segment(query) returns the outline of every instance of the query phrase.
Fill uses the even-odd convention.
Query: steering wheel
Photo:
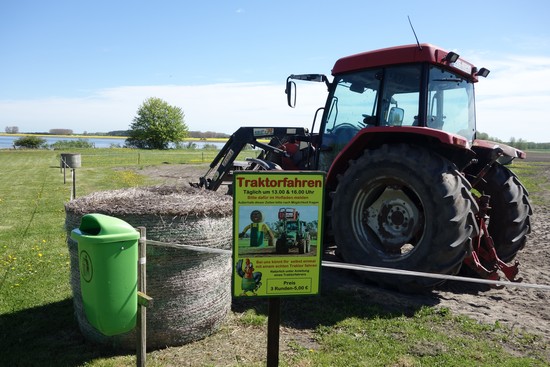
[[[341,130],[352,130],[356,131],[360,130],[354,125],[350,123],[343,123],[336,126],[336,127],[329,131],[329,133],[334,134],[336,131]]]
[[[335,142],[339,142],[341,144],[350,140],[356,135],[359,130],[359,128],[354,125],[350,123],[342,123],[334,128],[333,130],[329,132],[331,134],[332,138]]]

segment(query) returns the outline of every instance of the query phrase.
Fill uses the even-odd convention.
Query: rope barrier
[[[223,249],[203,247],[199,246],[187,245],[171,243],[167,243],[148,239],[147,244],[158,246],[168,247],[180,249],[184,249],[196,251],[201,252],[212,253],[223,254],[227,254],[231,255],[232,251]]]
[[[322,266],[328,267],[362,271],[380,273],[400,275],[416,276],[447,280],[451,280],[483,284],[508,286],[522,288],[527,288],[550,291],[550,285],[543,285],[528,283],[524,283],[505,281],[501,281],[473,278],[458,276],[446,275],[403,270],[369,266],[364,265],[340,263],[328,261],[323,261]]]
[[[430,278],[465,282],[499,286],[535,289],[545,291],[550,291],[550,285],[543,285],[539,284],[483,279],[449,275],[421,272],[406,270],[370,266],[355,264],[341,263],[329,261],[322,261],[321,265],[324,267],[378,273],[398,275],[413,276]],[[147,243],[156,246],[162,246],[182,249],[186,249],[201,252],[232,255],[232,251],[230,250],[211,248],[189,245],[178,244],[161,242],[147,239]]]

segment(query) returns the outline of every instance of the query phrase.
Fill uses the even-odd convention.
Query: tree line
[[[524,150],[541,150],[550,149],[550,142],[540,143],[530,142],[521,138],[518,139],[512,136],[509,141],[504,141],[494,137],[489,136],[487,133],[480,132],[476,132],[476,139],[494,141],[492,142],[502,143],[513,147],[517,149]]]
[[[166,149],[170,146],[180,146],[184,139],[189,137],[203,140],[213,138],[229,138],[228,134],[209,131],[204,132],[198,131],[190,131],[185,123],[183,110],[179,107],[170,105],[160,98],[152,97],[145,100],[139,108],[128,130],[118,130],[105,133],[92,133],[84,132],[84,135],[109,136],[116,136],[127,137],[125,146],[144,149]],[[523,139],[513,137],[507,142],[490,136],[486,133],[476,132],[477,139],[493,141],[509,145],[521,150],[541,149],[550,149],[550,142],[544,143],[529,142]],[[56,128],[40,134],[59,135],[73,135],[73,129]],[[18,134],[20,129],[16,126],[6,126],[5,132],[9,134]]]

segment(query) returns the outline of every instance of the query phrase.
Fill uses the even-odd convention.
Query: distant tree
[[[144,101],[137,111],[137,116],[133,119],[126,142],[127,146],[145,149],[168,149],[169,143],[173,143],[177,144],[183,141],[188,135],[188,128],[184,122],[184,114],[180,107],[171,106],[166,102],[159,98],[151,97]]]
[[[217,150],[219,149],[217,145],[208,143],[207,143],[203,145],[202,149],[205,150]]]
[[[67,141],[65,140],[60,140],[54,143],[49,146],[51,149],[58,150],[77,148],[94,148],[94,144],[90,142],[86,139],[78,139],[76,140]]]
[[[54,129],[50,129],[49,131],[49,134],[54,135],[73,135],[73,130],[71,129],[58,128]]]
[[[129,136],[129,130],[116,130],[114,131],[110,131],[106,133],[106,135],[111,136]]]
[[[5,131],[6,133],[11,134],[15,134],[19,133],[19,128],[16,126],[6,126]]]
[[[507,144],[518,149],[523,150],[528,148],[528,142],[525,140],[521,138],[517,139],[514,137],[513,136]]]
[[[209,131],[204,132],[198,131],[189,131],[189,136],[193,138],[197,138],[203,140],[203,139],[214,138],[229,138],[229,135],[224,133],[213,132]]]
[[[476,138],[482,140],[489,140],[489,135],[487,133],[476,131]]]
[[[191,141],[183,144],[177,144],[177,147],[180,148],[193,150],[197,148],[197,144]]]
[[[487,140],[495,142],[502,142],[502,141],[495,137],[492,137],[487,134],[487,133],[476,131],[476,139],[483,140]]]
[[[36,149],[41,148],[46,146],[46,140],[42,138],[35,136],[24,136],[14,141],[14,146],[24,148],[32,149]]]

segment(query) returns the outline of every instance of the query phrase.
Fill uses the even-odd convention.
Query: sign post
[[[243,171],[234,173],[233,266],[232,292],[234,297],[254,296],[259,297],[270,297],[268,328],[268,366],[278,365],[280,302],[279,297],[314,295],[319,294],[323,228],[324,183],[325,177],[324,172],[280,171]]]

